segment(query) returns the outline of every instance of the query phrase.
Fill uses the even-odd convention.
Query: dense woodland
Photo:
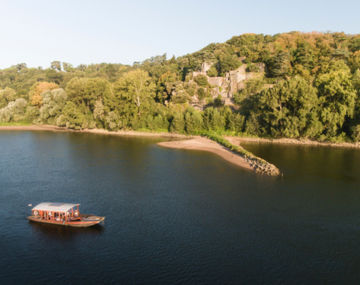
[[[29,68],[24,63],[0,70],[0,123],[19,122],[29,122],[62,126],[75,129],[92,128],[104,128],[110,130],[119,130],[123,129],[165,131],[194,134],[209,131],[218,133],[241,134],[269,137],[305,138],[334,141],[360,141],[360,35],[347,35],[343,33],[306,33],[292,32],[278,35],[246,34],[234,37],[225,43],[211,44],[197,52],[180,57],[167,59],[166,55],[154,57],[132,65],[112,64],[97,64],[73,66],[66,62],[52,61],[50,68]],[[229,71],[245,65],[248,72],[259,72],[260,76],[246,81],[244,87],[233,95],[232,104],[225,106],[221,97],[215,98],[210,95],[206,75],[193,78],[192,72],[199,70],[204,62],[213,64],[206,74],[210,77],[223,76]],[[192,103],[195,98],[203,104],[195,109]],[[265,65],[265,71],[258,71],[259,62]]]

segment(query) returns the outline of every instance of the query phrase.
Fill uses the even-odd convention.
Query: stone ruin
[[[206,76],[208,81],[211,86],[211,94],[214,99],[220,95],[224,101],[225,105],[231,105],[233,96],[241,89],[245,88],[245,81],[257,77],[264,72],[265,65],[262,63],[257,64],[260,72],[246,72],[247,65],[243,64],[235,70],[230,71],[226,73],[224,77],[208,77],[207,72],[213,64],[204,62],[201,67],[201,71],[195,72],[192,73],[193,78],[198,75],[202,75]]]

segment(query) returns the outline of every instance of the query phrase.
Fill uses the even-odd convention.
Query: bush
[[[194,77],[194,81],[200,86],[203,87],[207,87],[208,85],[208,81],[206,76],[204,75],[198,75]]]
[[[204,89],[205,88],[199,88],[197,91],[197,96],[200,101],[201,101],[206,97],[206,93]]]
[[[251,63],[249,63],[246,68],[246,71],[249,72],[260,72],[259,66],[255,64]]]
[[[218,72],[215,66],[213,64],[207,72],[207,75],[210,77],[216,77],[218,76]]]

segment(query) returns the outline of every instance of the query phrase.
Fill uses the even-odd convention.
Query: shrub
[[[218,76],[218,72],[215,66],[213,64],[207,72],[207,75],[210,77],[216,77]]]
[[[194,77],[194,80],[199,86],[204,87],[208,86],[208,81],[206,76],[204,75],[198,75]]]

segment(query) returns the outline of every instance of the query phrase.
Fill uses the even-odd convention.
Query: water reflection
[[[48,224],[41,224],[34,222],[28,221],[33,231],[36,235],[40,235],[43,237],[54,239],[63,240],[71,240],[78,237],[89,236],[95,236],[103,234],[105,229],[102,225],[96,225],[91,227],[83,228],[68,227]]]

